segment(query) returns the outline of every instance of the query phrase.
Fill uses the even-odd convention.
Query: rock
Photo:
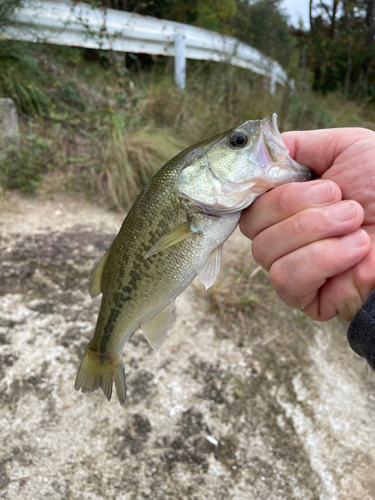
[[[19,131],[18,118],[16,108],[14,103],[12,99],[8,98],[0,98],[0,158],[5,155],[4,149],[8,146],[10,142],[16,142],[19,136]]]
[[[177,299],[176,318],[160,351],[154,354],[141,333],[134,334],[123,350],[128,386],[128,399],[122,408],[114,396],[109,403],[100,390],[88,395],[74,390],[74,380],[84,349],[94,330],[101,299],[91,299],[87,292],[91,271],[113,239],[122,217],[81,201],[61,197],[59,202],[5,193],[0,204],[0,499],[13,500],[46,499],[119,500],[375,500],[375,380],[360,373],[366,366],[347,346],[344,325],[338,322],[315,323],[300,312],[284,307],[272,290],[266,272],[254,274],[247,242],[237,230],[223,248],[223,271],[211,291],[197,293],[198,286],[189,288]],[[252,276],[251,280],[242,278],[251,302],[241,317],[236,315],[234,297],[246,297],[233,277],[242,272]]]

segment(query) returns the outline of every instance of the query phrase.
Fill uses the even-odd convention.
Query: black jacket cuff
[[[365,358],[371,367],[375,370],[375,291],[374,289],[361,308],[354,317],[348,329],[347,336],[350,347],[359,355]]]

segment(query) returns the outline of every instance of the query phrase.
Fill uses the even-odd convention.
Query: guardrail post
[[[178,30],[175,35],[175,53],[174,70],[174,74],[175,82],[180,89],[184,89],[186,80],[186,61],[185,42],[185,38],[183,30]]]
[[[273,95],[275,94],[276,90],[276,71],[275,64],[272,64],[271,68],[270,79],[270,94]]]

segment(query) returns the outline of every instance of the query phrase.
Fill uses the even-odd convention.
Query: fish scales
[[[174,189],[180,166],[179,158],[168,165],[168,169],[159,172],[150,183],[147,190],[137,199],[127,217],[126,230],[119,232],[111,247],[111,252],[103,270],[101,285],[103,296],[103,302],[99,315],[96,332],[105,332],[100,339],[100,354],[105,354],[105,349],[117,345],[121,337],[123,344],[127,338],[127,331],[132,332],[137,326],[153,316],[155,310],[159,309],[176,295],[175,288],[177,286],[183,289],[196,277],[195,266],[192,266],[192,258],[205,243],[201,238],[188,239],[180,243],[178,249],[171,247],[146,259],[145,255],[155,242],[174,228],[188,221],[188,214],[183,207],[182,199],[175,196]],[[151,226],[146,214],[155,213]],[[123,256],[119,260],[118,255]]]
[[[212,284],[219,269],[222,245],[237,226],[241,211],[263,192],[282,183],[311,178],[311,172],[291,160],[276,127],[276,114],[263,120],[249,121],[188,148],[171,160],[157,173],[140,194],[126,217],[118,234],[94,272],[90,293],[94,296],[103,293],[101,305],[94,336],[88,345],[78,372],[75,387],[89,393],[101,387],[108,400],[111,396],[113,380],[120,403],[124,403],[126,396],[125,372],[122,357],[122,348],[129,337],[140,325],[151,346],[157,349],[164,340],[174,308],[174,300],[198,275],[207,287]]]

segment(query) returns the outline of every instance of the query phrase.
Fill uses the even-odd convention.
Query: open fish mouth
[[[293,176],[294,172],[296,174],[295,181],[303,181],[310,180],[314,174],[312,170],[298,163],[290,157],[289,152],[285,145],[277,125],[277,114],[273,113],[272,115],[260,121],[260,125],[261,135],[257,145],[257,151],[259,162],[263,169],[267,169],[268,175],[274,170],[272,177],[276,177],[276,171],[279,175],[279,177],[283,177],[282,172],[285,171],[285,174]]]
[[[275,113],[261,120],[251,120],[247,121],[224,134],[183,170],[180,179],[180,196],[199,206],[208,214],[217,215],[229,214],[245,209],[259,196],[273,188],[285,183],[311,180],[314,174],[309,168],[301,165],[291,158],[282,138],[277,125],[277,115]]]
[[[268,169],[269,174],[273,177],[282,177],[281,171],[286,171],[293,178],[290,182],[296,181],[300,182],[310,180],[315,176],[314,172],[309,168],[299,164],[289,156],[289,152],[284,143],[277,124],[277,114],[273,113],[271,116],[267,117],[261,121],[261,129],[264,141],[259,141],[258,155],[261,165]]]

